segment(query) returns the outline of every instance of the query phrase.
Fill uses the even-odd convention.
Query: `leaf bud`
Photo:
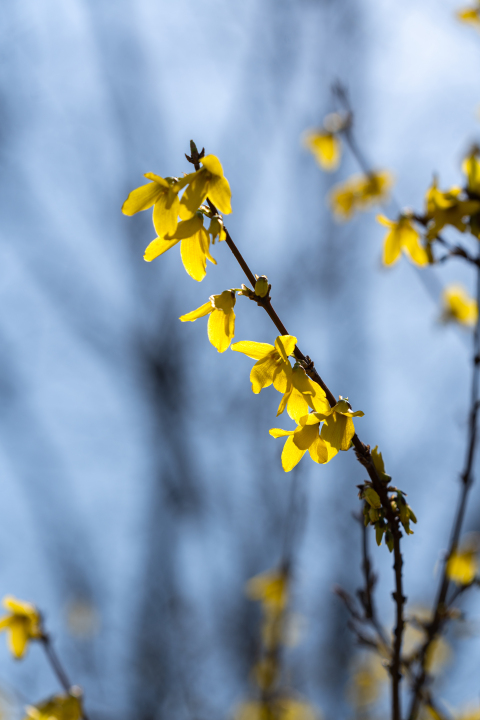
[[[381,503],[380,498],[377,492],[371,487],[367,486],[363,492],[363,496],[372,508],[377,509],[381,508]]]
[[[268,278],[264,275],[260,276],[256,276],[255,293],[258,296],[263,298],[268,294],[270,287],[268,283]]]

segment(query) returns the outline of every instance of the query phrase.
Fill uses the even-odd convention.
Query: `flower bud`
[[[268,278],[264,275],[258,277],[255,286],[255,294],[260,297],[264,298],[268,294],[270,287],[268,283]]]

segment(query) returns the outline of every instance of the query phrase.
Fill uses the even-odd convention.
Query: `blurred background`
[[[360,583],[360,530],[351,515],[359,510],[356,485],[366,478],[350,452],[323,468],[304,458],[296,475],[284,473],[279,462],[283,443],[268,436],[269,427],[292,427],[287,417],[275,420],[279,396],[272,388],[255,397],[249,384],[250,360],[234,352],[219,354],[207,341],[206,319],[182,325],[177,318],[245,279],[224,242],[212,249],[216,262],[201,285],[185,274],[177,248],[148,265],[142,252],[154,236],[150,211],[127,219],[119,209],[147,171],[164,176],[185,173],[190,140],[219,156],[232,189],[231,233],[255,273],[268,274],[275,308],[334,393],[346,396],[366,416],[356,424],[361,439],[382,450],[388,472],[407,494],[420,522],[404,544],[406,594],[414,605],[433,601],[436,566],[446,545],[464,452],[469,386],[469,332],[439,325],[441,286],[459,280],[473,292],[473,275],[459,261],[425,271],[423,279],[404,259],[388,272],[380,264],[383,230],[372,211],[344,225],[334,222],[325,199],[331,186],[359,169],[348,152],[334,175],[323,174],[300,141],[303,130],[317,126],[334,107],[330,86],[338,78],[350,88],[357,139],[371,164],[394,172],[399,203],[420,210],[434,171],[442,188],[461,183],[460,161],[471,143],[479,140],[480,36],[456,20],[457,1],[407,0],[398,5],[384,0],[176,0],[45,0],[11,0],[2,4],[0,84],[1,235],[0,308],[0,590],[39,605],[70,677],[84,689],[91,718],[213,720],[232,717],[236,705],[252,693],[249,674],[258,646],[259,614],[243,592],[246,579],[279,563],[290,506],[292,475],[297,483],[293,608],[302,618],[302,641],[285,655],[292,687],[328,718],[352,716],[345,690],[355,649],[344,608],[331,589],[338,584],[353,593]],[[480,697],[477,667],[480,659],[478,599],[474,594],[465,600],[467,639],[450,638],[452,661],[440,693],[453,707]],[[35,644],[22,663],[14,663],[0,637],[2,707],[20,709],[60,689]],[[254,304],[238,298],[236,339],[274,343],[275,329]],[[387,628],[393,623],[391,558],[385,547],[371,549],[379,579],[378,608]],[[480,529],[479,492],[474,488],[466,529]]]

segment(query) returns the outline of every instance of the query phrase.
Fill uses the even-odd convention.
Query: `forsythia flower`
[[[386,171],[372,173],[369,175],[355,175],[351,177],[346,181],[335,186],[332,190],[329,197],[331,207],[335,215],[341,220],[348,220],[356,211],[369,209],[373,204],[385,202],[387,200],[390,189],[393,183],[392,175]]]
[[[235,290],[225,290],[221,294],[210,296],[209,301],[195,310],[179,318],[182,322],[193,321],[210,313],[208,324],[208,336],[211,343],[219,352],[223,352],[229,347],[230,343],[234,336],[235,324],[235,314],[233,309],[236,302]]]
[[[475,326],[478,316],[478,308],[476,300],[470,297],[464,288],[460,285],[450,285],[443,291],[443,305],[442,320],[445,322],[453,321],[468,326]]]
[[[313,412],[301,418],[294,432],[276,428],[270,429],[270,433],[274,438],[288,436],[282,454],[282,467],[287,472],[293,469],[302,458],[307,450],[314,461],[320,464],[328,463],[340,450],[348,450],[355,431],[352,418],[365,415],[362,411],[353,412],[347,399],[340,398],[339,402],[326,412]],[[320,433],[320,425],[323,421],[324,424]]]
[[[467,188],[469,192],[480,195],[480,162],[478,154],[478,148],[475,148],[465,159],[462,164],[462,169],[467,177]]]
[[[479,546],[479,542],[478,535],[472,534],[456,550],[449,558],[446,565],[446,573],[448,578],[452,581],[460,585],[469,585],[475,578],[479,568],[478,556]]]
[[[82,708],[80,698],[72,693],[67,695],[56,695],[41,703],[35,706],[27,706],[26,709],[27,714],[24,720],[80,720],[82,713]]]
[[[278,612],[284,610],[288,601],[288,575],[284,570],[279,569],[268,571],[255,576],[248,581],[246,585],[246,593],[250,600],[260,601],[267,612],[272,611]]]
[[[194,176],[190,174],[179,180],[172,178],[162,178],[152,173],[146,173],[145,177],[152,181],[132,191],[128,196],[122,207],[122,212],[126,215],[131,216],[141,211],[148,209],[153,206],[153,224],[159,237],[163,237],[167,234],[175,232],[177,225],[177,221],[180,210],[180,202],[177,194],[190,180]]]
[[[271,720],[272,717],[276,720],[319,720],[314,710],[311,706],[304,702],[286,697],[277,695],[268,702],[256,701],[245,702],[240,705],[235,713],[234,720]]]
[[[383,255],[383,263],[388,266],[394,264],[400,256],[402,250],[416,264],[421,266],[427,265],[429,261],[427,253],[425,249],[420,242],[420,235],[414,228],[411,216],[407,215],[401,215],[397,221],[392,221],[382,215],[378,215],[376,219],[381,224],[389,228],[389,231],[385,237]]]
[[[203,167],[191,176],[188,186],[181,200],[179,214],[182,219],[187,219],[193,216],[203,202],[208,197],[211,201],[221,213],[226,214],[231,213],[231,192],[229,184],[223,173],[223,169],[221,164],[217,157],[213,155],[207,155],[200,160]]]
[[[316,382],[311,380],[300,365],[295,364],[290,373],[283,374],[279,375],[274,386],[279,392],[283,393],[283,397],[281,401],[277,412],[277,416],[282,414],[286,406],[289,416],[297,422],[305,415],[309,412],[309,408],[319,412],[328,412],[330,408],[325,392]]]
[[[341,144],[339,139],[335,133],[323,130],[319,130],[307,131],[304,135],[303,141],[305,146],[311,151],[321,168],[327,171],[333,171],[337,169],[339,165],[341,156]]]
[[[9,615],[0,618],[0,631],[6,630],[8,634],[8,641],[9,647],[14,657],[18,659],[22,658],[25,653],[29,640],[40,638],[42,636],[41,621],[40,615],[35,606],[27,602],[19,600],[11,596],[8,596],[3,599],[3,606],[9,611]]]
[[[472,25],[478,29],[480,29],[480,2],[477,2],[476,7],[470,8],[466,8],[457,12],[456,15],[459,20],[468,24]]]
[[[480,201],[459,198],[462,192],[461,188],[455,187],[446,192],[439,191],[435,178],[431,187],[427,190],[426,197],[426,216],[429,222],[427,234],[427,239],[432,240],[437,236],[446,225],[450,225],[464,233],[467,229],[467,223],[464,219],[480,211]]]
[[[281,392],[285,392],[284,385],[292,371],[288,356],[293,354],[297,339],[292,336],[287,335],[276,337],[275,346],[265,343],[259,343],[251,341],[241,341],[232,345],[232,350],[240,352],[257,361],[251,370],[250,377],[253,393],[258,394],[264,388],[272,385]]]
[[[150,243],[145,252],[144,258],[148,263],[162,254],[181,241],[180,247],[182,260],[187,273],[197,281],[202,281],[206,274],[206,259],[216,265],[215,259],[210,255],[210,238],[203,225],[203,212],[196,212],[193,217],[179,223],[175,232],[163,238],[157,238]]]

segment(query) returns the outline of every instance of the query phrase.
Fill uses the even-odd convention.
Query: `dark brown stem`
[[[39,639],[51,667],[59,682],[66,694],[72,694],[72,686],[53,646],[50,636],[44,632]],[[89,719],[82,706],[82,714],[83,720],[89,720]]]
[[[473,364],[468,434],[465,464],[461,477],[461,486],[460,495],[451,533],[448,549],[444,560],[442,573],[433,611],[433,617],[426,629],[427,635],[419,654],[419,670],[413,684],[412,696],[408,719],[415,720],[420,707],[422,689],[429,679],[426,664],[427,655],[432,643],[441,631],[448,616],[446,603],[448,591],[451,584],[447,574],[447,562],[457,548],[463,525],[469,492],[473,482],[473,470],[476,445],[479,403],[478,398],[480,362],[480,316],[475,327],[473,346]],[[480,306],[480,266],[477,265],[477,302]],[[476,262],[480,263],[480,252]]]

